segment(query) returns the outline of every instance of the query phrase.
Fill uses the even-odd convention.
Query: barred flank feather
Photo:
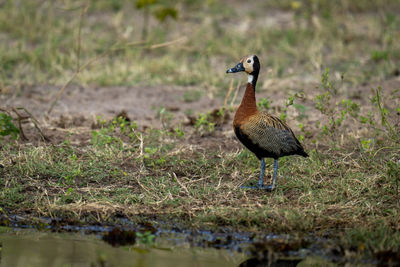
[[[258,158],[267,157],[278,158],[284,156],[292,155],[296,154],[304,156],[308,156],[290,128],[278,118],[263,112],[257,112],[257,113],[247,118],[236,131],[240,131],[240,135],[245,136],[251,141],[251,148],[246,145],[252,152],[256,154]]]

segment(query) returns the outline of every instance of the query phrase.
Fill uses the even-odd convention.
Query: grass
[[[93,1],[82,22],[80,62],[96,57],[117,43],[121,48],[80,72],[74,82],[87,87],[105,86],[162,85],[166,84],[190,86],[180,101],[194,104],[205,94],[218,98],[225,97],[229,82],[224,71],[249,52],[263,58],[258,90],[265,98],[259,97],[259,107],[288,120],[310,154],[310,158],[288,157],[280,160],[278,187],[274,193],[239,189],[242,184],[257,180],[259,164],[256,158],[226,133],[225,113],[232,115],[233,105],[215,112],[197,114],[193,125],[172,124],[173,114],[163,107],[154,107],[162,129],[143,129],[118,117],[111,121],[99,119],[95,128],[83,133],[90,144],[77,145],[70,143],[68,135],[61,143],[35,145],[5,138],[0,141],[0,159],[5,168],[0,168],[0,213],[69,218],[83,222],[116,222],[121,215],[136,220],[156,218],[192,227],[213,228],[221,226],[250,231],[311,234],[331,238],[361,254],[388,250],[399,251],[400,198],[398,185],[400,176],[398,115],[400,96],[396,88],[379,89],[381,85],[393,79],[400,63],[399,21],[397,16],[400,6],[396,1],[341,1],[343,5],[333,5],[328,1],[315,1],[315,6],[310,8],[309,1],[269,1],[265,3],[254,3],[243,13],[239,1],[228,7],[219,2],[183,1],[178,6],[178,21],[168,20],[163,23],[152,21],[146,45],[132,47],[128,44],[140,41],[140,26],[135,23],[141,15],[130,1]],[[9,88],[17,90],[27,85],[51,84],[61,87],[75,71],[77,62],[77,35],[82,1],[5,1],[0,12],[0,89]],[[167,42],[186,35],[187,41],[151,50],[150,44]],[[265,11],[287,22],[277,25],[265,22]]]
[[[364,151],[359,140],[350,137],[341,147],[327,135],[318,137],[318,141],[332,142],[331,146],[322,148],[309,144],[310,159],[293,157],[281,159],[279,185],[276,191],[270,194],[260,191],[241,190],[240,186],[248,180],[257,180],[259,163],[248,150],[228,151],[206,143],[193,149],[190,140],[201,134],[193,129],[184,128],[186,138],[176,132],[153,129],[138,132],[135,125],[118,118],[108,123],[100,119],[103,124],[101,129],[92,131],[92,145],[80,147],[70,145],[68,141],[56,146],[34,146],[15,143],[2,145],[1,155],[6,165],[0,198],[4,210],[10,213],[33,213],[37,216],[48,216],[71,217],[81,220],[113,221],[113,216],[120,214],[132,218],[145,217],[157,214],[158,218],[171,220],[197,227],[229,226],[238,229],[291,233],[295,232],[312,233],[319,235],[333,235],[332,231],[346,235],[348,229],[353,229],[349,235],[356,243],[365,242],[369,245],[372,240],[362,241],[362,230],[374,235],[376,229],[384,229],[376,234],[397,234],[400,202],[396,181],[400,167],[395,161],[400,152],[399,139],[390,139],[390,132],[383,130],[378,133],[382,141]],[[235,143],[232,139],[224,142],[225,137],[215,131],[213,135],[221,142]],[[399,249],[398,244],[389,242],[385,248]],[[93,212],[97,213],[98,218],[93,219]]]

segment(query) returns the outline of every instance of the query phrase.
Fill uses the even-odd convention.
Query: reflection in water
[[[237,266],[243,261],[244,257],[242,254],[234,253],[224,250],[192,248],[184,247],[174,247],[166,249],[158,248],[150,248],[134,246],[128,246],[115,248],[107,244],[96,237],[78,234],[40,232],[28,230],[21,230],[17,231],[8,231],[8,233],[0,233],[0,244],[2,244],[2,250],[0,247],[0,266],[31,267],[45,267],[49,266],[53,267],[108,266],[112,266],[116,267],[123,266],[137,267],[148,266],[171,266],[175,267],[184,266]]]

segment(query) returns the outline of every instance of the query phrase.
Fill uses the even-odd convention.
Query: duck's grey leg
[[[267,186],[264,185],[264,177],[266,164],[265,163],[264,158],[262,158],[261,161],[260,173],[259,178],[258,185],[256,186],[241,186],[241,188],[256,189],[268,189]]]
[[[274,169],[272,184],[268,186],[264,186],[263,188],[270,191],[274,190],[275,188],[277,176],[278,166],[278,159],[274,159],[274,162],[273,171]]]
[[[261,160],[261,163],[260,172],[258,186],[261,187],[264,185],[264,181],[265,167],[265,162],[263,157]]]

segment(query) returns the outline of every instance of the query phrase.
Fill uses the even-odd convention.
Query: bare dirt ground
[[[34,86],[30,87],[24,87],[18,92],[0,96],[4,101],[4,107],[24,107],[40,120],[44,132],[50,139],[52,143],[59,143],[63,141],[68,133],[74,133],[70,140],[74,145],[89,143],[91,129],[96,127],[97,116],[109,120],[124,112],[131,121],[135,121],[141,130],[151,127],[162,128],[162,122],[157,114],[159,109],[163,107],[168,112],[173,115],[170,124],[175,125],[180,123],[187,124],[191,123],[190,119],[194,114],[190,116],[186,115],[186,111],[190,110],[199,113],[205,113],[220,108],[222,104],[219,99],[212,99],[205,94],[195,101],[186,103],[183,99],[185,92],[196,89],[192,88],[175,86],[153,86],[93,88],[75,87],[68,88],[64,94],[55,106],[49,117],[45,115],[59,88],[52,86]],[[41,139],[38,132],[34,130],[32,125],[22,127],[31,143]]]
[[[72,86],[68,88],[55,106],[48,118],[45,114],[59,89],[55,86],[40,85],[36,86],[26,86],[17,92],[0,95],[4,107],[24,107],[32,113],[40,122],[44,132],[50,139],[53,144],[62,143],[68,134],[73,145],[84,145],[90,143],[91,129],[96,128],[97,116],[109,120],[124,112],[130,120],[136,122],[139,129],[143,130],[150,127],[160,129],[163,125],[157,111],[163,108],[172,115],[169,123],[172,127],[181,123],[185,126],[193,126],[195,116],[200,113],[212,112],[221,108],[224,101],[220,98],[211,98],[206,94],[191,102],[184,101],[184,93],[189,91],[202,90],[201,88],[176,86],[148,86],[126,87],[105,87],[89,88],[78,86]],[[396,105],[391,100],[396,90],[400,88],[400,77],[395,77],[382,83],[363,85],[359,87],[344,88],[337,98],[339,100],[344,95],[361,105],[361,112],[370,107],[371,89],[382,86],[386,105],[391,106]],[[260,89],[257,93],[257,100],[266,97],[272,101],[270,113],[277,115],[285,105],[285,101],[288,95],[298,90],[299,83],[287,81],[271,80],[268,84],[260,85]],[[319,132],[315,127],[316,122],[326,120],[314,107],[314,97],[320,92],[316,83],[303,83],[302,87],[307,94],[305,98],[301,100],[302,104],[307,107],[306,113],[309,132],[309,139]],[[215,144],[213,138],[218,138],[220,142],[228,141],[236,148],[241,147],[235,142],[231,142],[234,138],[231,123],[234,112],[227,112],[226,118],[217,123],[216,134],[205,138],[195,135],[191,136],[191,142]],[[40,142],[40,136],[32,125],[24,125],[23,129],[30,142]],[[288,108],[288,123],[296,133],[298,121],[298,111],[293,108]],[[233,108],[235,110],[243,94],[245,87],[241,86],[237,95],[236,103]],[[400,117],[398,113],[391,119],[395,126],[400,125]],[[188,115],[189,110],[192,114]]]
[[[158,86],[154,87],[146,86],[139,86],[137,87],[124,87],[92,88],[76,87],[68,88],[65,93],[55,107],[51,115],[51,118],[63,117],[71,119],[74,126],[83,126],[85,121],[97,116],[102,116],[107,119],[112,118],[124,110],[132,120],[136,121],[142,127],[158,127],[160,122],[156,117],[157,109],[164,106],[166,110],[174,113],[177,120],[185,119],[184,111],[190,109],[199,112],[205,112],[214,108],[218,108],[220,104],[219,100],[211,99],[206,96],[202,96],[198,101],[192,102],[183,102],[184,91],[189,91],[194,89],[175,86]],[[35,116],[39,117],[44,115],[54,98],[59,88],[48,86],[36,86],[32,87],[23,87],[19,93],[13,95],[5,101],[6,106],[23,106],[32,112]],[[79,120],[82,115],[85,119]]]

